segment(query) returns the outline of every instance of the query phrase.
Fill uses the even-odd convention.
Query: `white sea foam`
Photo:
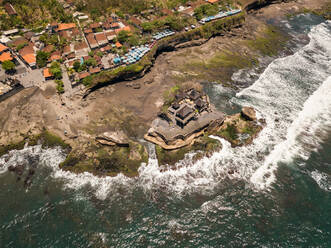
[[[224,177],[239,178],[250,181],[258,188],[264,189],[274,182],[275,177],[273,172],[282,157],[288,157],[299,156],[307,158],[312,150],[307,149],[307,143],[301,143],[315,138],[309,134],[304,137],[308,125],[310,133],[315,130],[314,136],[317,132],[330,118],[327,113],[329,95],[327,92],[330,86],[327,79],[331,69],[331,35],[329,29],[331,22],[319,25],[312,30],[309,35],[311,39],[310,43],[293,55],[278,59],[271,63],[265,71],[253,85],[239,93],[232,101],[237,104],[251,106],[257,109],[258,116],[266,119],[267,125],[251,146],[233,148],[225,141],[221,139],[224,148],[210,158],[205,158],[193,164],[188,161],[182,162],[177,170],[171,170],[161,173],[155,161],[141,168],[140,175],[141,184],[146,188],[150,189],[161,185],[171,191],[178,193],[201,190],[208,191],[218,184]],[[229,169],[235,173],[228,175]],[[289,147],[284,149],[284,142]],[[313,108],[315,112],[309,115]],[[319,142],[317,141],[315,145],[315,149]]]
[[[320,142],[319,138],[323,137],[323,128],[329,126],[330,119],[330,78],[328,79],[331,69],[331,45],[330,22],[315,27],[309,34],[311,40],[309,44],[291,56],[275,60],[252,86],[239,93],[231,101],[237,104],[251,106],[257,109],[258,116],[266,119],[267,125],[250,146],[232,148],[228,142],[219,138],[223,146],[222,150],[214,154],[209,158],[204,158],[194,163],[189,159],[179,162],[176,170],[161,171],[156,158],[154,146],[150,145],[150,156],[148,164],[143,164],[139,170],[140,176],[135,179],[128,178],[122,175],[100,178],[88,173],[78,175],[60,170],[57,165],[65,158],[60,151],[55,149],[41,150],[41,147],[27,148],[23,151],[37,154],[39,149],[42,163],[52,169],[51,177],[62,180],[66,188],[75,189],[91,185],[99,199],[104,199],[109,195],[116,194],[118,188],[124,187],[129,190],[138,186],[149,192],[155,189],[163,189],[176,194],[180,194],[200,191],[206,193],[214,189],[224,178],[243,179],[262,189],[267,188],[275,179],[274,172],[279,161],[300,157],[306,159],[314,149],[317,149]],[[0,158],[0,163],[5,164],[0,170],[4,172],[10,163],[18,163],[25,157],[20,152],[14,153],[9,163],[5,163],[4,158]]]
[[[311,176],[316,182],[319,186],[320,188],[326,191],[331,191],[331,178],[325,173],[320,172],[315,170],[316,171],[311,172]]]

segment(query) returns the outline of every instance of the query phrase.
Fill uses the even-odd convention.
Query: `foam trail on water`
[[[273,173],[279,161],[299,157],[306,159],[312,151],[316,149],[323,138],[324,132],[329,129],[330,117],[330,100],[331,43],[331,23],[327,22],[314,27],[309,34],[311,42],[293,55],[273,61],[253,85],[237,94],[231,101],[242,106],[253,106],[257,111],[258,118],[265,118],[267,125],[250,146],[231,148],[230,144],[225,140],[217,138],[223,145],[223,149],[213,154],[210,158],[206,157],[196,162],[192,162],[192,154],[188,154],[185,159],[177,164],[177,169],[162,171],[157,162],[154,145],[149,146],[150,157],[147,165],[143,164],[139,170],[140,176],[135,179],[128,178],[120,174],[115,177],[96,177],[89,173],[76,174],[60,170],[58,164],[64,160],[65,156],[59,149],[43,149],[39,147],[28,147],[20,151],[11,151],[9,161],[4,157],[0,158],[0,164],[5,165],[0,168],[0,173],[6,171],[10,164],[24,162],[28,154],[40,156],[41,162],[52,169],[51,177],[64,182],[64,188],[75,189],[91,186],[98,198],[103,199],[120,193],[119,189],[124,186],[126,190],[132,190],[137,187],[143,188],[146,192],[163,189],[178,195],[194,192],[211,193],[215,187],[221,183],[224,178],[241,179],[251,183],[261,189],[267,188],[276,179]]]
[[[318,146],[319,142],[316,137],[310,137],[316,141],[315,145],[309,148],[306,144],[311,138],[302,136],[300,141],[296,137],[302,135],[309,125],[309,131],[317,135],[323,125],[327,125],[331,117],[325,112],[329,107],[329,81],[328,77],[331,70],[331,45],[330,21],[314,27],[309,34],[310,43],[291,56],[278,59],[272,62],[256,82],[250,87],[237,94],[231,101],[242,106],[251,106],[255,108],[258,116],[266,119],[267,125],[251,145],[244,147],[231,148],[227,141],[220,139],[223,145],[223,149],[215,154],[210,158],[205,158],[193,164],[189,159],[180,162],[177,170],[161,172],[155,161],[141,168],[140,175],[141,185],[149,189],[160,186],[179,194],[194,191],[202,191],[206,192],[222,181],[225,177],[245,179],[258,188],[263,189],[269,186],[275,179],[271,169],[279,160],[279,156],[284,157],[300,156],[307,158],[312,150]],[[313,107],[315,112],[309,117]],[[287,149],[283,148],[285,142]],[[229,171],[235,172],[229,175]]]
[[[275,177],[273,172],[276,170],[278,162],[290,162],[297,157],[307,161],[312,151],[317,151],[323,141],[323,138],[327,136],[331,129],[331,77],[329,77],[322,85],[305,103],[303,109],[288,129],[286,139],[282,142],[278,144],[266,159],[264,164],[255,172],[251,178],[251,181],[260,188],[265,188],[271,184],[274,181]],[[264,176],[268,174],[268,179]]]

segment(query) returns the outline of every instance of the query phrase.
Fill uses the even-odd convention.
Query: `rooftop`
[[[8,47],[3,45],[3,44],[0,43],[0,52],[2,52],[8,49]]]
[[[5,9],[9,16],[10,15],[16,15],[17,13],[13,6],[9,3],[6,3],[4,6]]]
[[[193,113],[194,110],[190,107],[186,105],[184,105],[179,111],[178,109],[177,115],[180,119],[184,120],[189,114]]]
[[[91,75],[90,74],[89,72],[82,72],[80,73],[79,74],[79,78],[80,80],[85,78]]]
[[[62,23],[57,25],[59,26],[58,27],[56,31],[58,32],[60,31],[72,29],[76,27],[76,24],[74,23]]]
[[[49,69],[50,68],[46,68],[43,70],[43,74],[44,78],[48,78],[52,77],[52,75]]]
[[[3,62],[8,60],[12,60],[13,58],[9,52],[3,52],[0,56],[0,62]]]

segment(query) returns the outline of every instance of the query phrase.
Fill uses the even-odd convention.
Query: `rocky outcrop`
[[[224,114],[215,110],[210,113],[206,112],[196,120],[190,122],[183,128],[170,124],[166,121],[158,118],[153,122],[152,126],[144,137],[148,141],[158,145],[162,148],[166,150],[173,150],[185,147],[190,145],[194,143],[195,139],[203,135],[208,129],[211,130],[217,127],[223,123],[224,119]]]
[[[126,134],[122,131],[115,131],[113,132],[106,132],[101,135],[96,137],[96,141],[101,144],[103,145],[114,146],[128,147],[129,145],[129,140]]]
[[[241,112],[241,116],[245,119],[249,121],[255,121],[257,120],[256,116],[256,112],[254,108],[250,107],[243,107]]]

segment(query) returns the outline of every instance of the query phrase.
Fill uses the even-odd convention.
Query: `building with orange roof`
[[[10,53],[11,52],[2,52],[4,53],[0,54],[0,62],[3,63],[4,61],[11,60],[9,61],[13,60],[13,58]]]
[[[33,44],[28,44],[30,45],[26,46],[19,51],[19,54],[26,64],[28,64],[31,68],[35,68],[36,66],[36,58],[33,47]]]
[[[131,31],[131,30],[130,26],[125,26],[125,27],[118,29],[115,30],[116,34],[117,34],[122,31],[132,32]]]
[[[108,42],[108,40],[105,34],[102,32],[103,33],[99,33],[95,34],[95,38],[99,45],[99,46],[103,46],[107,44]]]
[[[220,0],[207,0],[207,2],[212,4],[218,2]]]
[[[52,54],[50,57],[50,61],[54,61],[62,59],[60,58],[62,57],[58,54]]]
[[[116,37],[116,33],[113,31],[109,31],[105,33],[106,37],[107,37],[108,41],[113,41]]]
[[[53,79],[53,76],[49,69],[50,68],[45,68],[43,71],[43,75],[46,81],[47,80]]]
[[[117,41],[115,44],[115,45],[117,48],[121,48],[122,46],[122,44],[121,43]]]
[[[8,47],[0,43],[0,53],[4,52],[4,51],[8,50]]]
[[[81,80],[91,75],[89,72],[82,72],[78,74],[79,80]]]
[[[23,60],[32,68],[35,68],[36,66],[36,58],[35,54],[27,54],[23,56],[22,55]]]
[[[62,24],[58,24],[58,29],[57,27],[56,32],[67,30],[69,30],[75,28],[76,28],[76,24],[74,23],[60,23]]]
[[[93,33],[91,33],[87,35],[86,38],[91,48],[92,49],[97,48],[99,46],[96,39],[95,38]]]

